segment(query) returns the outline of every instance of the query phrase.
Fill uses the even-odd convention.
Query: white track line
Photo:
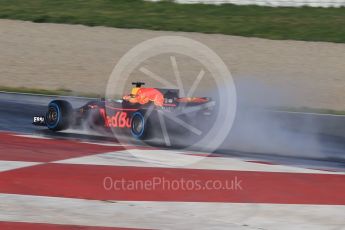
[[[124,201],[115,201],[111,202],[91,200],[23,195],[7,194],[0,194],[0,221],[42,223],[80,225],[89,226],[124,227],[158,229],[272,229],[282,230],[287,229],[343,229],[345,223],[344,218],[345,206],[317,205],[305,205],[230,203],[173,202]]]
[[[191,155],[184,151],[168,150],[154,150],[132,149],[127,151],[120,151],[91,155],[83,157],[68,159],[54,162],[54,163],[77,164],[91,165],[126,166],[149,167],[173,167],[199,169],[220,170],[254,171],[265,172],[276,172],[299,173],[332,174],[338,174],[345,175],[345,172],[337,172],[303,168],[299,167],[279,165],[273,165],[250,162],[240,159],[225,157],[207,157]],[[80,143],[84,143],[107,146],[127,146],[117,143],[105,143],[89,142],[85,141]],[[13,134],[16,136],[31,138],[50,139],[42,136],[22,134]]]
[[[11,170],[26,167],[37,165],[42,163],[33,162],[29,162],[15,161],[6,161],[0,160],[0,172],[8,171]]]
[[[238,159],[218,157],[204,157],[200,156],[186,155],[181,152],[164,150],[130,150],[129,152],[125,151],[121,151],[111,152],[82,157],[68,159],[54,162],[55,163],[73,164],[94,165],[121,166],[152,167],[174,167],[196,169],[219,170],[253,171],[264,172],[277,172],[300,173],[331,174],[345,174],[344,172],[333,172],[309,169],[280,165],[269,165],[258,163],[248,162]]]
[[[294,114],[296,114],[311,115],[318,116],[322,116],[339,117],[344,117],[345,119],[345,115],[324,113],[307,112],[299,112],[289,111],[273,110],[268,110],[269,112],[276,113]]]
[[[54,139],[49,137],[37,135],[27,134],[14,134],[11,136],[23,137],[27,138],[40,139]]]

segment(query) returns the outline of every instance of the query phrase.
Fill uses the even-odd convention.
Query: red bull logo
[[[100,113],[103,118],[105,122],[105,127],[110,128],[130,128],[131,126],[131,120],[127,113],[127,112],[120,111],[111,116],[107,116],[104,109],[100,109]]]

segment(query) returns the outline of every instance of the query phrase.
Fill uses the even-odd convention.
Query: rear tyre
[[[66,101],[62,100],[55,100],[50,102],[48,106],[48,110],[46,114],[46,124],[49,129],[55,131],[59,131],[64,130],[69,128],[72,122],[73,116],[73,109],[70,103]]]
[[[149,134],[149,119],[145,119],[145,113],[141,111],[140,111],[133,113],[131,120],[131,133],[133,137],[140,140],[144,140],[148,138]]]

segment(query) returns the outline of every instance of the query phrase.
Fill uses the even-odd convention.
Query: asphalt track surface
[[[51,137],[55,138],[72,139],[107,142],[114,140],[113,136],[109,135],[104,135],[95,133],[83,132],[76,130],[70,130],[66,132],[60,132],[56,133],[48,130],[44,127],[36,127],[32,125],[32,117],[41,114],[45,114],[48,102],[58,97],[52,96],[47,96],[5,93],[0,93],[0,130],[18,133],[31,134]],[[243,159],[248,159],[260,161],[267,161],[305,167],[320,168],[331,170],[345,171],[345,137],[341,137],[332,135],[317,134],[318,148],[319,152],[321,148],[322,156],[311,153],[306,156],[304,153],[308,151],[313,151],[313,149],[305,149],[309,147],[301,146],[299,150],[298,145],[295,155],[287,155],[278,151],[267,153],[260,151],[260,146],[253,152],[236,149],[236,144],[235,147],[223,145],[214,153],[220,153],[226,156],[233,157],[239,157]],[[301,113],[288,118],[281,119],[283,123],[298,123],[302,121],[294,122],[294,119],[306,121],[313,119],[310,114],[305,114]],[[74,107],[80,106],[90,99],[86,98],[72,97],[59,97],[63,99],[70,101]],[[326,119],[333,121],[334,120],[341,125],[345,125],[345,117],[331,116],[326,115]],[[300,139],[300,132],[289,131],[289,135],[297,135],[296,139]],[[235,125],[235,130],[233,136],[237,137],[236,129],[240,131],[241,125]],[[277,114],[280,116],[286,116],[290,114]],[[308,134],[303,134],[303,136],[308,136]],[[294,125],[288,124],[290,127]],[[292,142],[291,145],[296,144]],[[288,142],[291,140],[285,140]]]
[[[55,97],[10,94],[0,94],[0,229],[56,229],[160,229],[237,229],[241,230],[260,229],[344,229],[345,193],[343,153],[341,138],[324,134],[317,140],[323,152],[306,157],[302,154],[286,155],[284,151],[275,153],[237,151],[224,145],[212,155],[200,152],[186,152],[174,149],[149,148],[138,145],[122,146],[111,136],[94,135],[73,130],[61,133],[52,133],[43,128],[31,126],[32,116],[45,112],[47,103]],[[86,99],[68,97],[74,106],[82,105]],[[157,159],[157,164],[151,164],[141,159]],[[307,146],[301,146],[301,152],[313,150]],[[305,136],[296,131],[296,136],[308,140]],[[183,163],[176,166],[165,164],[170,161],[174,163]],[[198,160],[193,164],[183,164],[191,160]],[[139,186],[144,182],[151,182],[143,187]],[[132,155],[126,150],[132,149]],[[290,125],[295,123],[288,119]]]

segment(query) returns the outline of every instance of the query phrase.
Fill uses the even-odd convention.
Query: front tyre
[[[134,138],[138,139],[143,140],[147,138],[149,133],[148,131],[149,124],[149,120],[147,119],[145,119],[145,115],[142,111],[138,111],[138,112],[133,113],[131,120],[131,133]]]
[[[59,131],[63,130],[68,129],[72,122],[73,116],[73,109],[70,103],[66,101],[62,100],[55,100],[50,102],[48,106],[48,110],[46,114],[46,124],[48,128],[49,129],[55,131]]]

